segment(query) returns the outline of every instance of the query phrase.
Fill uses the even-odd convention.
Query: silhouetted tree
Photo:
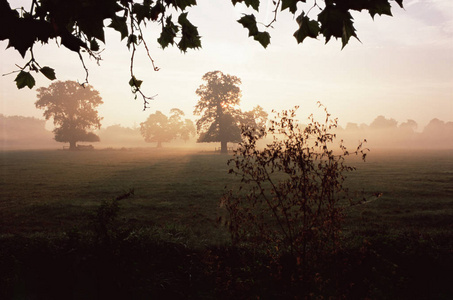
[[[62,45],[72,51],[77,52],[82,60],[81,50],[97,60],[100,60],[100,43],[105,43],[105,31],[108,26],[119,32],[122,39],[127,38],[126,46],[131,50],[131,77],[130,84],[134,93],[139,92],[143,97],[145,107],[149,98],[143,95],[140,89],[142,81],[135,78],[133,70],[133,58],[137,46],[144,44],[146,50],[149,54],[142,30],[147,23],[158,22],[162,30],[157,41],[163,49],[170,45],[176,45],[182,52],[202,47],[197,28],[189,21],[187,8],[197,5],[196,0],[173,1],[163,0],[153,1],[117,0],[101,1],[95,0],[73,1],[59,1],[37,0],[30,1],[30,6],[12,10],[7,0],[0,0],[0,40],[9,40],[8,47],[14,47],[24,58],[27,52],[31,52],[31,58],[23,67],[19,67],[19,72],[15,80],[19,89],[27,86],[31,88],[36,84],[31,72],[40,72],[51,80],[55,79],[55,71],[49,67],[42,67],[37,63],[31,49],[36,42],[45,43],[58,38]],[[346,1],[342,0],[325,1],[321,4],[315,0],[309,1],[312,5],[303,6],[298,4],[306,0],[277,0],[272,2],[256,0],[232,0],[233,5],[241,1],[258,12],[260,4],[273,5],[274,17],[268,24],[258,22],[254,14],[245,14],[237,21],[248,30],[248,35],[265,47],[270,43],[270,34],[266,31],[276,20],[279,12],[288,9],[293,19],[297,21],[293,35],[298,43],[302,43],[306,37],[313,38],[323,35],[327,43],[332,37],[341,39],[343,48],[352,36],[357,38],[351,11],[367,11],[373,18],[377,14],[391,15],[391,0]],[[404,0],[394,0],[402,8]],[[317,8],[321,13],[312,12],[312,8]]]
[[[227,142],[238,142],[241,140],[240,121],[241,111],[236,107],[240,104],[241,91],[239,87],[241,81],[238,77],[225,74],[219,71],[213,71],[205,74],[202,78],[206,83],[201,85],[195,92],[200,98],[194,110],[194,115],[202,115],[200,119],[196,122],[198,132],[200,136],[197,142],[221,142],[221,153],[227,153]]]
[[[200,135],[197,142],[221,142],[221,153],[228,153],[227,142],[240,142],[242,138],[241,135],[241,127],[245,126],[255,134],[258,135],[263,131],[266,125],[268,114],[258,105],[253,110],[243,113],[239,107],[240,102],[241,92],[239,85],[241,81],[238,77],[225,74],[219,71],[213,71],[205,74],[202,78],[207,83],[202,85],[197,89],[196,93],[200,98],[194,110],[194,115],[202,115],[197,122],[197,130]]]
[[[170,117],[168,117],[159,111],[149,115],[148,119],[140,124],[140,131],[146,142],[157,142],[157,147],[160,148],[163,142],[169,142],[174,139],[179,137],[187,141],[190,135],[195,135],[195,127],[192,121],[188,119],[182,120],[184,114],[182,110],[174,108],[172,108]]]
[[[53,131],[57,142],[69,142],[71,151],[75,149],[77,141],[95,142],[99,141],[99,137],[95,134],[87,130],[94,128],[100,129],[102,119],[95,108],[103,103],[98,91],[94,89],[90,85],[82,86],[78,83],[73,81],[66,81],[64,82],[58,81],[51,84],[48,88],[42,87],[38,89],[37,100],[34,105],[38,108],[45,110],[43,114],[46,120],[53,118],[53,122],[56,127]]]

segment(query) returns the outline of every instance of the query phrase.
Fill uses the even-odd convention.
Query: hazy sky
[[[167,113],[173,106],[181,109],[193,120],[192,111],[198,100],[195,91],[202,82],[201,77],[207,72],[217,70],[240,77],[242,81],[242,107],[246,110],[260,104],[266,111],[287,109],[299,104],[303,118],[315,109],[317,101],[321,101],[333,115],[339,117],[342,126],[348,122],[370,123],[378,114],[393,118],[400,122],[414,118],[421,130],[433,117],[446,121],[453,121],[453,0],[404,0],[405,11],[394,3],[393,10],[394,17],[376,16],[374,22],[367,13],[354,13],[355,23],[360,42],[354,39],[341,51],[341,41],[333,40],[326,45],[323,40],[305,40],[303,44],[297,44],[292,35],[297,28],[297,23],[287,11],[281,12],[271,33],[271,43],[266,50],[257,42],[247,36],[248,31],[235,21],[241,17],[241,12],[251,12],[240,4],[234,8],[229,0],[198,0],[198,6],[189,9],[189,19],[197,26],[202,39],[202,49],[183,54],[176,48],[160,49],[156,41],[158,29],[155,25],[147,27],[145,36],[156,64],[161,70],[157,72],[153,71],[144,51],[139,51],[136,57],[135,70],[137,78],[144,80],[144,91],[149,95],[158,94],[147,111],[142,112],[143,104],[141,99],[134,100],[128,85],[130,55],[125,45],[126,41],[120,42],[120,34],[109,29],[100,67],[86,58],[90,73],[89,81],[100,93],[104,101],[98,112],[104,117],[103,127],[115,124],[130,126],[144,121],[149,114],[157,110]],[[84,82],[85,74],[77,54],[52,43],[48,45],[35,45],[35,56],[41,65],[54,67],[58,80],[72,80]],[[14,80],[15,74],[0,78],[0,113],[7,115],[21,115],[42,118],[42,112],[33,106],[36,99],[36,88],[17,90]],[[5,50],[7,42],[3,40],[0,44],[1,66],[2,75],[15,70],[15,64],[24,65],[18,52],[12,49]],[[260,21],[269,21],[271,17],[270,8],[263,2],[261,9]],[[37,76],[37,87],[48,86],[51,82],[42,76]],[[29,6],[29,1],[9,1],[12,7]]]

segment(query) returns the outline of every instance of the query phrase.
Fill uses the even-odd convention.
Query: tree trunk
[[[157,148],[162,148],[162,143],[163,142],[159,141],[157,143]]]
[[[225,117],[223,113],[223,110],[219,102],[219,104],[217,107],[219,122],[219,135],[221,142],[221,149],[220,153],[222,154],[226,154],[228,153],[227,144],[227,140],[225,137]]]
[[[227,142],[228,141],[221,141],[221,154],[226,154],[228,153]]]
[[[77,141],[70,141],[70,145],[69,150],[76,150],[77,149],[76,142]]]

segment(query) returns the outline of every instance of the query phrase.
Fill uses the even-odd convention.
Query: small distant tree
[[[44,116],[46,120],[53,118],[53,122],[56,127],[53,131],[57,142],[70,143],[70,149],[73,150],[77,148],[76,143],[80,141],[91,142],[97,142],[101,139],[96,135],[88,130],[93,129],[100,129],[102,118],[98,116],[98,112],[95,108],[103,103],[102,99],[99,94],[92,86],[88,85],[83,86],[76,82],[72,81],[59,81],[52,83],[48,88],[42,87],[37,90],[37,96],[38,100],[35,102],[35,106],[40,109],[44,109]]]
[[[250,111],[245,112],[242,114],[241,123],[241,127],[244,127],[258,135],[261,135],[264,130],[265,130],[268,120],[268,114],[262,107],[258,105]]]
[[[179,138],[184,140],[188,140],[190,136],[195,134],[195,127],[192,121],[188,119],[183,120],[184,112],[179,109],[174,108],[170,111],[171,115],[168,117],[159,111],[150,115],[146,121],[140,124],[140,131],[146,142],[157,142],[157,147],[161,148],[163,142],[169,142],[174,139]]]
[[[241,95],[241,91],[239,87],[241,81],[238,77],[226,74],[219,71],[213,71],[205,74],[202,78],[206,83],[201,85],[195,92],[200,98],[194,110],[194,115],[201,115],[201,117],[196,123],[197,127],[197,131],[200,135],[197,142],[201,143],[206,142],[221,142],[221,153],[228,153],[227,142],[239,142],[242,140],[241,133],[241,126],[246,125],[251,128],[259,129],[266,125],[267,113],[259,106],[248,112],[243,113],[239,107]]]
[[[196,128],[193,122],[189,119],[185,119],[184,122],[184,124],[180,130],[180,138],[186,142],[190,139],[190,137],[195,135],[196,133]]]
[[[334,152],[333,145],[336,135],[330,132],[337,127],[337,119],[332,120],[327,112],[325,122],[317,122],[312,115],[307,126],[301,126],[295,119],[295,110],[283,111],[270,121],[270,127],[259,135],[248,127],[243,128],[244,141],[240,144],[233,157],[228,163],[231,168],[230,173],[236,174],[241,180],[241,186],[225,194],[221,203],[228,213],[228,225],[234,245],[245,245],[270,256],[276,264],[292,262],[290,277],[296,282],[300,280],[309,281],[316,276],[309,271],[327,255],[333,253],[337,250],[342,219],[342,210],[347,199],[347,190],[343,185],[346,173],[355,169],[345,163],[345,157],[351,153],[365,155],[361,143],[354,152],[348,152],[342,142]],[[273,135],[273,141],[261,150],[257,146],[257,141],[268,134]]]

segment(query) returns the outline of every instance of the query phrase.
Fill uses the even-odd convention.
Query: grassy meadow
[[[134,196],[122,202],[122,216],[133,222],[148,226],[167,227],[177,227],[204,231],[195,233],[203,235],[215,225],[215,220],[219,213],[219,200],[227,183],[233,179],[227,172],[227,157],[218,155],[187,153],[168,149],[154,150],[108,150],[71,152],[67,151],[46,151],[12,152],[2,153],[1,210],[2,233],[17,233],[56,232],[83,224],[103,201],[112,199],[130,189],[134,189]]]
[[[295,298],[285,291],[285,286],[276,286],[265,274],[264,262],[249,263],[250,259],[258,260],[252,253],[239,252],[231,247],[228,232],[218,219],[225,215],[218,203],[226,186],[237,187],[238,179],[228,173],[227,156],[216,153],[163,149],[151,149],[76,151],[7,151],[0,154],[0,269],[4,270],[0,280],[0,299],[148,299],[152,296],[169,299],[180,299]],[[453,280],[453,150],[432,151],[371,151],[365,163],[354,157],[349,163],[358,169],[348,175],[347,185],[357,196],[372,199],[374,194],[383,194],[380,198],[365,204],[347,208],[343,233],[345,246],[342,252],[342,281],[327,285],[315,295],[327,297],[340,293],[346,299],[452,299],[453,289],[450,284]],[[101,241],[95,217],[102,205],[130,190],[134,191],[132,196],[119,201],[118,218],[101,231],[109,238]]]

